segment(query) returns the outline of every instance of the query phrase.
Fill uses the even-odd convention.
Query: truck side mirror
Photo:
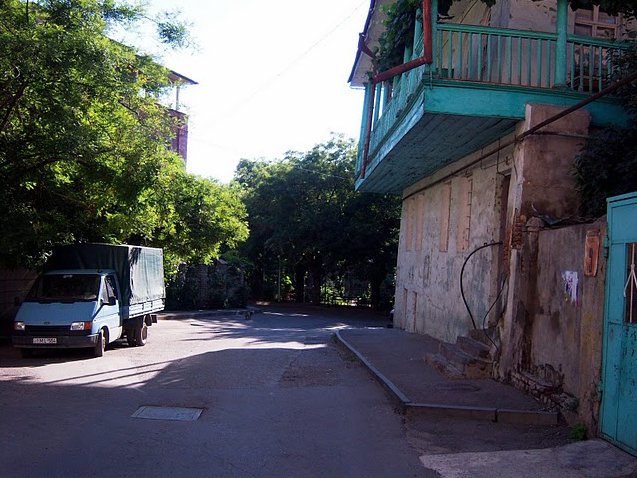
[[[111,295],[108,299],[108,304],[109,306],[113,306],[116,305],[116,297],[112,296]]]

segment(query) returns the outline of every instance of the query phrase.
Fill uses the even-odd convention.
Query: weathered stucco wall
[[[556,20],[557,0],[537,0],[530,2],[527,0],[499,0],[492,9],[491,14],[491,26],[498,27],[533,31],[550,32],[554,33],[556,28]]]
[[[568,419],[585,422],[593,433],[597,428],[597,416],[599,405],[597,390],[600,377],[603,322],[604,290],[606,263],[601,246],[602,239],[606,234],[606,223],[604,218],[593,224],[567,226],[559,229],[530,230],[522,254],[524,263],[536,262],[535,274],[529,285],[528,301],[525,305],[525,319],[518,361],[508,372],[508,376],[514,384],[532,394],[547,404],[559,406]],[[587,233],[600,239],[594,249],[598,262],[593,276],[584,273],[585,257],[589,255],[586,245]]]
[[[477,165],[450,179],[437,182],[435,177],[420,182],[407,190],[404,196],[399,248],[395,314],[394,319],[398,326],[407,330],[431,335],[444,341],[452,342],[460,335],[466,335],[472,326],[470,318],[462,300],[460,289],[460,277],[463,263],[472,251],[483,244],[500,241],[503,229],[501,225],[502,184],[509,172],[505,151],[501,156]],[[498,289],[501,246],[484,249],[472,256],[465,269],[464,278],[465,295],[475,317],[481,321],[497,295]],[[469,156],[461,161],[471,161]]]
[[[498,325],[501,344],[497,375],[534,394],[548,403],[561,406],[565,413],[584,421],[594,430],[597,413],[597,388],[601,358],[601,322],[603,315],[604,262],[600,261],[597,277],[583,277],[585,236],[592,226],[603,235],[603,224],[574,226],[549,230],[546,225],[566,222],[575,216],[579,206],[574,182],[573,161],[583,146],[591,117],[582,109],[544,128],[541,133],[528,137],[509,150],[470,167],[449,179],[444,169],[405,190],[399,247],[395,319],[396,325],[409,331],[428,334],[447,342],[454,342],[458,336],[467,335],[472,325],[460,294],[460,273],[465,260],[476,248],[502,239],[505,245],[486,248],[472,256],[466,267],[464,278],[466,296],[479,327],[486,312],[497,296],[504,274],[508,276],[504,310],[495,308],[484,325]],[[518,134],[559,112],[560,108],[543,105],[527,105],[526,118],[518,127]],[[470,163],[475,155],[471,155],[453,164],[455,168]]]
[[[584,246],[589,226],[574,226],[557,230],[546,230],[547,224],[560,223],[576,216],[578,205],[573,172],[573,161],[583,146],[591,118],[586,111],[577,111],[544,128],[541,133],[527,138],[516,147],[509,203],[511,214],[509,240],[511,248],[507,307],[500,327],[501,353],[498,369],[499,376],[534,394],[548,403],[560,405],[565,414],[588,422],[593,431],[597,405],[596,390],[601,359],[601,322],[603,315],[603,271],[594,278],[583,277]],[[540,105],[527,105],[526,119],[518,133],[559,112],[559,108]]]
[[[606,262],[600,247],[596,250],[599,260],[595,276],[584,274],[584,260],[587,254],[585,245],[587,233],[597,234],[600,239],[606,236],[605,219],[591,225],[580,225],[540,232],[538,248],[538,271],[536,287],[536,302],[532,319],[531,353],[528,369],[556,389],[556,393],[560,391],[577,398],[580,417],[591,423],[598,407],[596,390],[600,374],[603,321],[604,290]],[[557,396],[552,398],[558,403],[566,398]]]

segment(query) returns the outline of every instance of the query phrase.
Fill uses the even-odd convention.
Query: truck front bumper
[[[12,335],[12,343],[14,347],[23,348],[86,348],[93,347],[96,345],[98,338],[98,334],[92,334],[94,335],[72,336],[54,336],[44,337],[40,336],[16,335]]]

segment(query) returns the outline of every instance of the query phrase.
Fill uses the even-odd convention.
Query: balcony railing
[[[607,84],[617,62],[631,44],[627,43],[570,35],[567,40],[566,57],[557,58],[557,34],[503,29],[457,24],[438,24],[433,69],[434,77],[439,78],[538,88],[552,88],[556,86],[565,86],[573,90],[588,93],[600,91]],[[566,85],[556,85],[557,69],[560,64],[566,66]]]
[[[447,23],[436,25],[432,65],[418,67],[394,79],[391,85],[386,84],[382,94],[378,84],[377,103],[369,149],[372,156],[386,136],[401,120],[403,111],[409,107],[425,82],[463,82],[496,86],[553,89],[557,92],[568,90],[588,94],[595,93],[607,86],[617,63],[628,49],[636,47],[633,42],[620,42],[572,35],[568,35],[565,53],[558,57],[557,34]],[[422,55],[423,48],[421,39],[414,47],[413,59]],[[557,84],[558,68],[562,69],[565,80],[564,84]]]

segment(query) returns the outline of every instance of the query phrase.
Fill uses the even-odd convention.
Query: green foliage
[[[574,440],[586,440],[588,437],[588,429],[586,425],[582,423],[579,423],[572,427],[570,432],[569,437]]]
[[[385,24],[385,29],[379,39],[379,48],[376,60],[376,67],[377,71],[381,72],[403,63],[404,53],[406,47],[411,47],[414,40],[414,27],[417,19],[416,17],[421,2],[417,0],[397,0],[396,2],[388,5],[384,8],[386,16]],[[423,18],[419,15],[419,21]]]
[[[175,265],[182,261],[193,264],[208,264],[220,255],[221,247],[232,248],[247,238],[246,211],[237,187],[222,185],[213,180],[195,177],[179,169],[168,173],[162,171],[153,198],[154,208],[158,215],[157,228],[154,229],[154,244],[165,249],[165,256],[168,264]]]
[[[35,266],[43,261],[52,246],[77,241],[121,242],[165,246],[167,257],[174,263],[200,255],[205,261],[216,255],[224,243],[233,244],[247,236],[243,207],[237,191],[210,181],[186,175],[181,158],[167,150],[177,121],[155,99],[169,88],[168,71],[149,58],[105,37],[108,28],[145,19],[142,9],[110,0],[52,0],[36,2],[5,0],[0,11],[0,184],[0,202],[6,206],[0,219],[0,264]]]
[[[610,127],[594,132],[588,140],[584,149],[575,162],[576,185],[580,196],[582,216],[593,218],[599,217],[606,213],[606,198],[627,193],[637,191],[637,82],[634,82],[619,90],[618,95],[621,99],[626,110],[632,115],[632,119],[626,127]],[[618,79],[636,70],[637,66],[637,50],[625,55],[612,79]]]
[[[240,161],[234,180],[244,188],[251,235],[240,250],[253,263],[253,290],[258,296],[265,292],[261,280],[264,273],[277,282],[280,269],[282,281],[287,277],[293,277],[297,299],[303,299],[302,285],[298,278],[309,272],[314,288],[313,302],[318,302],[320,286],[328,274],[339,275],[355,269],[359,274],[372,282],[381,282],[395,264],[398,232],[400,200],[396,197],[359,194],[354,191],[354,174],[356,151],[353,141],[337,136],[305,153],[289,153],[282,160],[270,163],[245,160]]]
[[[637,190],[637,128],[633,126],[628,128],[611,127],[596,133],[588,140],[585,150],[576,160],[576,176],[577,186],[582,202],[582,214],[587,217],[600,217],[606,213],[606,198],[623,194]]]

